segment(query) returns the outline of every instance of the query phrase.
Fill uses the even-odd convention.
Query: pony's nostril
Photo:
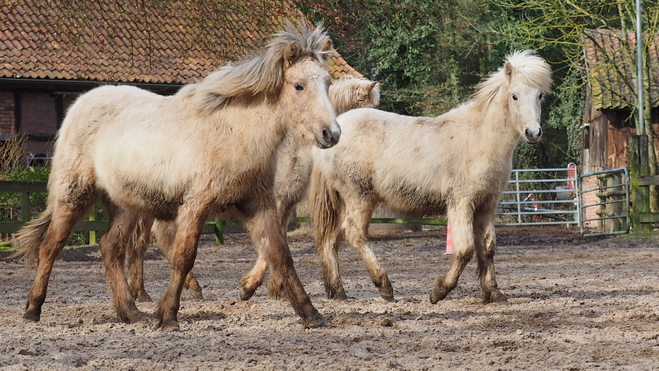
[[[542,135],[544,133],[542,132],[542,128],[539,128],[538,133],[538,135],[537,135],[539,139]]]
[[[326,128],[322,130],[322,136],[323,140],[327,143],[332,143],[333,141],[332,131]]]

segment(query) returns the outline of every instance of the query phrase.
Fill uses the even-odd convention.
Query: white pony
[[[296,131],[290,131],[278,151],[274,189],[278,218],[283,232],[286,233],[288,222],[294,206],[304,197],[308,187],[312,164],[311,147]],[[149,232],[149,223],[154,222],[150,232],[156,241],[156,245],[171,262],[173,258],[173,244],[177,226],[171,221],[145,219],[135,233],[135,239],[128,248],[129,284],[132,295],[144,303],[152,300],[144,288],[143,264],[145,252],[150,242]],[[333,81],[329,88],[329,97],[336,113],[340,114],[354,108],[367,107],[375,108],[379,105],[380,91],[378,82],[346,75],[340,79]],[[248,300],[262,283],[268,268],[268,263],[264,255],[260,251],[254,267],[240,283],[241,299]],[[184,285],[190,295],[195,298],[203,298],[202,290],[193,272],[189,271]],[[267,290],[272,298],[285,298],[283,283],[275,279],[271,279]]]
[[[367,244],[367,229],[374,208],[381,203],[396,212],[417,216],[447,214],[451,224],[455,251],[451,268],[443,277],[438,278],[430,296],[432,304],[442,299],[456,286],[460,275],[475,251],[477,258],[484,303],[505,302],[507,298],[498,290],[493,262],[495,242],[494,219],[496,205],[511,173],[513,152],[520,137],[531,143],[539,142],[542,132],[540,125],[542,99],[551,86],[551,70],[549,65],[530,50],[509,54],[505,65],[482,82],[471,100],[437,117],[411,117],[370,109],[358,109],[347,112],[337,119],[342,128],[342,142],[325,152],[313,150],[314,163],[309,197],[314,220],[316,244],[324,268],[324,282],[328,298],[345,299],[346,295],[340,278],[337,251],[343,236],[359,254],[381,296],[387,300],[393,300],[393,289],[386,273]]]
[[[305,144],[329,149],[340,139],[340,130],[327,93],[331,79],[326,68],[332,42],[322,28],[310,29],[300,23],[301,34],[291,25],[277,34],[261,53],[236,65],[228,65],[206,77],[202,82],[185,86],[175,95],[166,97],[128,86],[103,86],[82,95],[69,110],[58,135],[48,187],[49,198],[46,211],[19,231],[13,242],[18,254],[24,254],[27,264],[38,262],[37,273],[29,295],[24,319],[39,321],[54,260],[64,246],[73,228],[100,195],[109,213],[108,228],[99,243],[110,291],[119,321],[131,322],[145,318],[136,306],[124,274],[125,247],[142,216],[172,221],[177,229],[173,239],[172,276],[155,314],[159,328],[178,329],[177,317],[184,280],[193,266],[199,238],[208,216],[229,213],[244,220],[254,242],[265,256],[275,276],[285,282],[286,296],[306,328],[323,325],[323,318],[313,306],[295,271],[286,238],[278,223],[273,188],[277,152],[291,131],[298,131]]]

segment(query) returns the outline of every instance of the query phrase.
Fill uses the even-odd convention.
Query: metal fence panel
[[[585,174],[579,176],[579,202],[581,206],[581,233],[587,236],[600,235],[625,234],[629,232],[631,224],[630,191],[630,176],[627,168],[618,168]],[[597,232],[589,232],[594,229]]]
[[[499,203],[496,215],[496,225],[516,225],[520,226],[541,225],[559,225],[576,226],[580,225],[580,219],[578,189],[578,168],[571,164],[565,168],[527,169],[516,169],[512,171],[511,177]]]

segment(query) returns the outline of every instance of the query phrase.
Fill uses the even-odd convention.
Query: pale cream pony
[[[430,295],[432,304],[442,299],[457,285],[458,279],[475,251],[478,261],[478,268],[484,303],[505,302],[506,298],[497,287],[493,262],[495,243],[494,216],[497,203],[511,173],[513,152],[520,138],[530,143],[539,142],[542,132],[540,124],[542,101],[551,84],[551,67],[530,50],[509,55],[504,66],[483,81],[471,100],[437,117],[411,117],[370,109],[358,109],[347,112],[337,119],[342,128],[342,139],[338,145],[324,152],[313,150],[314,162],[309,196],[315,228],[316,244],[323,266],[327,298],[345,299],[346,295],[340,278],[337,250],[343,237],[358,252],[381,296],[388,301],[393,299],[393,289],[386,272],[380,265],[368,245],[367,230],[374,207],[381,204],[396,212],[417,216],[446,214],[451,224],[455,252],[450,270],[437,281]]]
[[[99,243],[109,287],[118,319],[126,323],[146,318],[136,306],[124,274],[125,247],[142,216],[171,221],[177,226],[173,240],[172,275],[155,314],[158,326],[164,329],[178,329],[177,317],[184,280],[193,266],[200,235],[208,216],[230,213],[244,221],[259,252],[265,255],[274,276],[285,282],[286,296],[306,328],[322,325],[324,319],[312,304],[296,273],[285,235],[277,221],[277,211],[273,188],[277,152],[290,131],[297,130],[305,144],[329,149],[339,141],[340,131],[328,93],[331,78],[327,70],[327,59],[332,48],[330,39],[322,28],[311,29],[302,24],[275,34],[270,43],[256,56],[212,73],[201,82],[184,86],[176,95],[165,97],[130,86],[103,86],[82,95],[69,110],[58,135],[48,187],[49,198],[46,211],[18,232],[13,245],[28,263],[38,263],[36,276],[28,298],[24,319],[39,321],[55,257],[63,248],[75,224],[86,215],[97,198],[101,197],[109,213],[108,228]]]
[[[277,167],[274,188],[278,217],[282,230],[286,233],[290,216],[294,207],[305,195],[308,187],[312,164],[311,147],[296,131],[291,130],[277,153]],[[329,88],[329,96],[336,113],[339,114],[355,108],[364,107],[374,108],[379,106],[380,94],[379,83],[363,78],[358,78],[347,75],[340,79],[333,81]],[[143,264],[145,252],[150,242],[148,231],[149,220],[143,220],[144,225],[137,230],[135,235],[136,239],[128,248],[129,284],[133,296],[143,302],[152,301],[144,287]],[[269,265],[263,254],[259,252],[257,260],[253,268],[240,282],[241,298],[246,301],[262,283]],[[173,241],[176,231],[176,223],[163,220],[156,220],[151,229],[151,234],[155,239],[157,247],[172,261]],[[202,290],[192,270],[185,281],[185,287],[193,298],[203,298]],[[267,290],[272,298],[285,298],[283,283],[276,279],[270,279]]]

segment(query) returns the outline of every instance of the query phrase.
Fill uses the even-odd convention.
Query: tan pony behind
[[[539,142],[541,135],[541,103],[551,84],[551,69],[547,63],[529,50],[508,55],[505,65],[482,82],[471,100],[437,117],[411,117],[370,109],[358,109],[347,112],[337,119],[342,127],[342,143],[324,152],[312,150],[314,160],[309,198],[313,210],[316,244],[323,265],[326,293],[329,298],[345,299],[346,295],[340,278],[337,251],[342,238],[357,250],[381,296],[388,300],[393,300],[393,289],[387,275],[368,246],[367,229],[374,208],[381,203],[396,212],[417,216],[446,214],[451,224],[455,252],[450,270],[437,280],[429,298],[432,304],[444,298],[457,286],[458,278],[475,251],[478,262],[478,268],[484,303],[505,302],[507,298],[498,290],[493,262],[495,243],[494,217],[496,205],[511,173],[513,151],[521,137],[529,143]]]
[[[304,141],[296,131],[290,131],[278,152],[274,190],[277,206],[277,214],[283,231],[285,234],[293,208],[305,195],[308,187],[312,164],[311,153],[311,145]],[[172,261],[173,239],[176,233],[176,224],[169,221],[143,219],[135,235],[136,239],[128,248],[129,284],[132,295],[144,303],[152,300],[144,288],[143,264],[145,252],[150,242],[148,230],[152,222],[151,235],[155,238],[157,247]],[[372,108],[379,106],[380,95],[379,84],[364,78],[358,78],[348,75],[333,82],[329,89],[330,100],[337,114],[359,107]],[[264,280],[268,265],[264,255],[260,253],[253,269],[240,281],[241,299],[248,300]],[[185,280],[185,287],[193,298],[202,298],[202,288],[191,270]],[[281,282],[271,279],[267,290],[272,298],[280,298],[285,296]]]
[[[13,245],[28,263],[38,263],[34,284],[29,294],[24,319],[39,321],[55,258],[63,248],[73,228],[99,196],[109,212],[108,226],[99,243],[109,287],[118,319],[124,322],[133,322],[146,317],[137,309],[124,274],[125,246],[141,216],[171,221],[176,225],[172,257],[172,275],[155,314],[158,326],[164,329],[178,329],[177,317],[184,280],[193,266],[199,238],[208,216],[229,213],[245,221],[255,245],[266,258],[273,274],[285,282],[286,296],[306,328],[321,325],[324,319],[313,306],[296,273],[285,236],[277,222],[277,212],[273,189],[277,151],[290,131],[296,130],[307,144],[329,149],[339,141],[340,131],[328,94],[330,79],[326,64],[332,42],[321,28],[311,29],[299,24],[300,33],[290,24],[285,31],[276,33],[268,46],[257,55],[240,63],[226,66],[206,77],[202,82],[185,86],[176,95],[164,97],[130,86],[103,86],[82,95],[69,110],[57,138],[51,175],[48,184],[49,197],[46,211],[19,231]]]

